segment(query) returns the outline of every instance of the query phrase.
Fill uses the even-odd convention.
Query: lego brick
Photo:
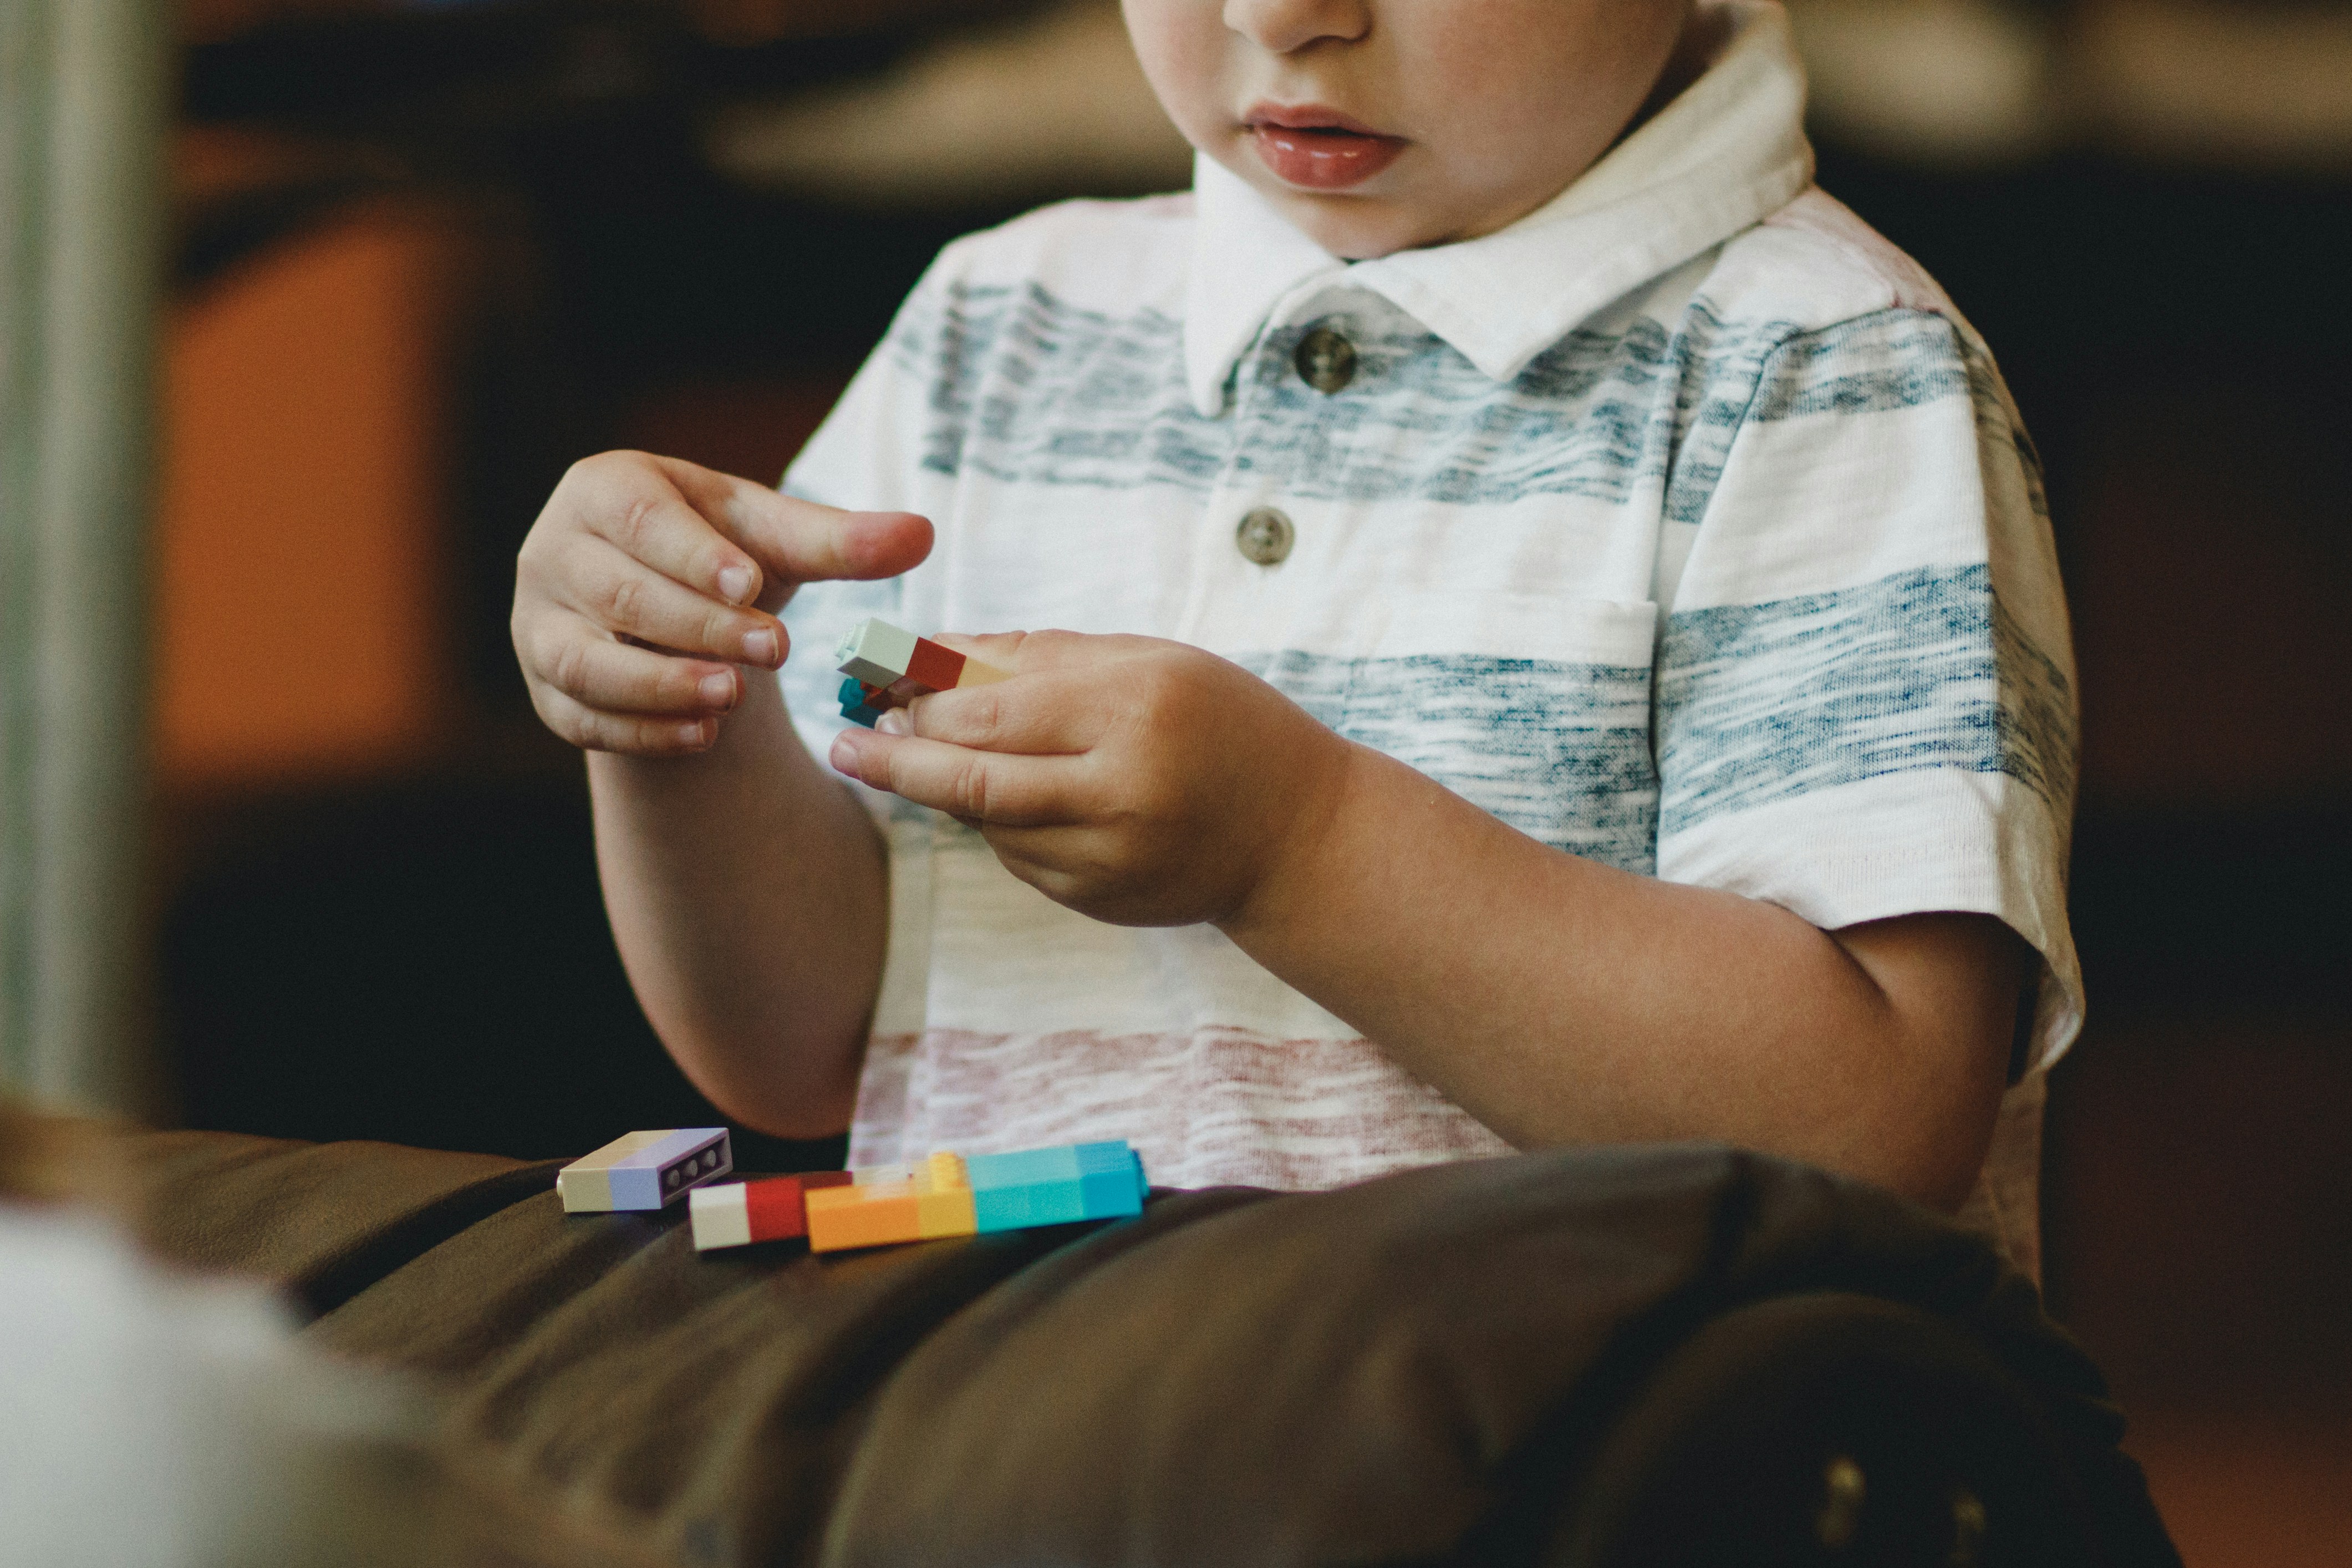
[[[916,1164],[870,1168],[854,1173],[851,1184],[809,1193],[805,1200],[811,1249],[823,1251],[974,1234],[977,1227],[971,1194],[964,1179],[962,1160],[950,1153],[940,1153]]]
[[[731,1150],[726,1128],[698,1128],[631,1132],[563,1168],[558,1174],[557,1188],[566,1213],[657,1210],[691,1189],[731,1173]]]
[[[903,682],[930,692],[992,683],[1010,679],[1010,672],[978,661],[931,639],[918,637],[877,619],[869,619],[852,628],[835,647],[837,668],[866,689],[855,694],[845,681],[839,696],[846,717],[854,705],[882,710],[898,704],[889,689]]]
[[[887,688],[906,675],[919,640],[914,634],[871,617],[850,629],[835,648],[836,668],[843,673],[870,684]]]
[[[1139,1158],[1123,1140],[964,1158],[944,1152],[924,1161],[826,1175],[830,1188],[815,1189],[813,1176],[803,1200],[811,1248],[826,1251],[1130,1215],[1139,1213],[1148,1190]]]
[[[808,1240],[813,1250],[829,1251],[922,1239],[919,1213],[913,1184],[887,1184],[870,1186],[860,1184],[807,1194]]]
[[[699,1251],[804,1237],[807,1231],[805,1194],[810,1191],[849,1183],[849,1173],[814,1173],[698,1188],[689,1195],[694,1247]]]
[[[974,1194],[976,1226],[981,1233],[1139,1214],[1147,1189],[1139,1157],[1121,1141],[972,1157],[967,1163],[968,1180]]]
[[[961,667],[956,685],[957,689],[965,689],[1011,679],[1011,671],[968,658]]]
[[[729,1184],[698,1188],[688,1195],[692,1244],[698,1251],[750,1245],[753,1239],[748,1210],[748,1184]]]
[[[934,691],[955,689],[967,661],[965,656],[929,638],[918,637],[904,677]]]
[[[845,680],[838,694],[843,717],[868,728],[872,728],[887,705],[877,700],[874,694],[878,689],[861,683],[853,677]]]

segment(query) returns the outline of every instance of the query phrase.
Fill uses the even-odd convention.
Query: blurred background
[[[566,465],[600,448],[636,446],[774,480],[941,242],[1045,199],[1181,187],[1189,158],[1141,83],[1110,0],[148,0],[149,33],[112,40],[165,136],[127,219],[49,285],[154,274],[157,463],[144,582],[100,574],[68,667],[113,674],[49,710],[12,640],[0,747],[16,819],[0,825],[0,993],[43,963],[25,934],[35,870],[117,806],[143,830],[136,859],[52,876],[124,957],[89,1011],[140,1066],[77,1093],[165,1121],[313,1139],[364,1137],[534,1157],[581,1152],[625,1129],[718,1120],[663,1058],[627,991],[597,900],[581,763],[531,717],[504,631],[515,549]],[[2085,750],[2074,894],[2093,1022],[2053,1080],[2046,1191],[2050,1297],[2108,1369],[2191,1568],[2352,1563],[2352,4],[2329,0],[1799,0],[1823,184],[1927,264],[1992,342],[2045,456],[2082,662]],[[47,42],[26,0],[0,37],[13,90],[0,165],[26,187],[34,88],[66,115],[104,113],[43,72],[100,0],[49,0]],[[145,771],[51,779],[60,736],[145,714]],[[12,297],[10,465],[19,480],[44,323]],[[24,614],[37,566],[21,486],[2,608]],[[80,468],[125,530],[150,515],[137,483],[89,460]],[[787,1169],[838,1152],[751,1142],[743,1163]],[[40,1088],[19,1040],[11,1072]]]

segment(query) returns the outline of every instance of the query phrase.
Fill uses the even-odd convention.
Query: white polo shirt
[[[820,757],[839,726],[825,649],[868,614],[922,631],[1055,628],[1174,637],[1244,664],[1339,732],[1402,760],[1538,841],[1612,865],[1779,903],[1824,929],[1923,910],[1983,911],[2010,923],[2045,961],[2032,1045],[1970,1211],[2028,1268],[2034,1265],[2041,1071],[2074,1038],[2083,1007],[2063,893],[2075,752],[2071,638],[2035,461],[1990,354],[1929,278],[1811,183],[1801,76],[1778,5],[1737,4],[1730,39],[1706,76],[1547,206],[1493,237],[1359,263],[1335,260],[1211,161],[1183,196],[1057,205],[948,247],[785,482],[790,492],[845,507],[917,510],[938,525],[933,556],[901,580],[806,588],[789,607],[788,702]],[[1507,1148],[1496,1135],[1209,929],[1123,930],[1066,910],[1007,874],[977,835],[937,813],[876,797],[891,848],[890,951],[851,1140],[856,1164],[1125,1136],[1158,1184],[1319,1187]]]

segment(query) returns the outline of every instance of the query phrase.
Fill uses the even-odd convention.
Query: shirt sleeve
[[[2036,459],[1990,357],[1962,321],[1932,310],[1892,309],[1785,338],[1766,357],[1743,405],[1733,402],[1717,473],[1677,476],[1706,491],[1678,544],[1688,551],[1671,591],[1657,665],[1654,741],[1660,777],[1659,876],[1780,903],[1825,930],[1908,913],[1951,910],[1992,914],[2018,931],[2044,961],[2028,1069],[2053,1061],[2081,1026],[2083,990],[2066,917],[2066,869],[2074,789],[2076,704],[2070,631]]]

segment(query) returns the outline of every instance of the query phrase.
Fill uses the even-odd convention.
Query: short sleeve
[[[1781,904],[1824,930],[1909,913],[1955,910],[2000,918],[2040,952],[2045,966],[2028,1068],[2048,1064],[2079,1031],[2083,988],[2066,918],[2066,869],[2074,789],[2076,704],[2070,631],[2036,459],[1990,356],[1965,324],[1937,310],[1890,309],[1780,341],[1727,419],[1731,428],[1673,587],[1656,668],[1654,741],[1660,776],[1659,875]]]

